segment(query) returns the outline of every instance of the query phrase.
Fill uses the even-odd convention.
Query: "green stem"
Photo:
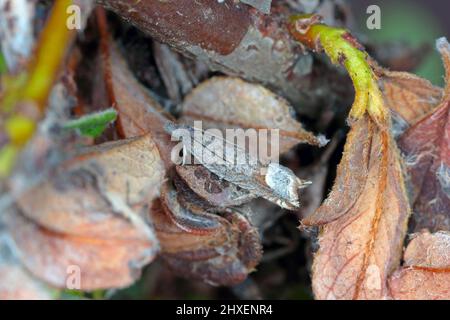
[[[319,16],[311,15],[298,15],[290,18],[289,29],[294,38],[314,50],[319,51],[323,50],[330,58],[333,63],[343,65],[347,70],[355,88],[355,98],[350,113],[350,118],[359,119],[367,112],[377,122],[385,122],[387,115],[381,92],[378,86],[377,77],[369,62],[369,57],[366,51],[348,31],[344,29],[331,27],[317,22]]]

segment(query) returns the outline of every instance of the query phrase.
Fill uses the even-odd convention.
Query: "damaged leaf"
[[[389,297],[387,282],[390,274],[399,266],[410,210],[405,190],[401,159],[391,132],[391,121],[377,82],[377,77],[369,58],[364,49],[350,33],[344,29],[333,28],[320,23],[320,17],[313,15],[300,15],[292,17],[290,26],[293,36],[313,49],[324,50],[334,63],[345,65],[355,88],[355,99],[350,111],[349,120],[351,127],[332,191],[323,205],[302,223],[309,225],[323,225],[319,239],[319,249],[315,256],[312,271],[313,291],[317,299],[380,299]]]
[[[121,287],[131,284],[138,276],[140,267],[151,261],[158,250],[158,243],[150,226],[146,223],[145,218],[151,200],[157,196],[165,174],[163,165],[156,147],[149,134],[139,138],[117,141],[86,148],[77,155],[67,160],[46,180],[29,190],[17,200],[22,213],[14,213],[9,221],[14,225],[11,233],[22,255],[23,263],[38,276],[58,287],[65,286],[65,270],[69,262],[76,264],[85,269],[82,286],[84,290],[113,287]],[[129,261],[140,260],[139,268],[131,275]],[[58,271],[52,274],[45,272],[50,267]],[[36,238],[36,244],[29,244],[31,238]],[[135,246],[140,250],[129,250]]]
[[[214,285],[230,285],[242,282],[258,263],[261,258],[261,247],[257,230],[249,223],[246,217],[230,209],[222,211],[221,215],[209,213],[197,207],[194,212],[181,206],[173,189],[167,188],[162,193],[161,203],[156,202],[153,207],[151,213],[155,226],[156,233],[161,244],[162,257],[176,273],[188,277],[197,278]]]
[[[256,195],[247,190],[242,188],[219,177],[201,165],[186,165],[182,166],[176,166],[176,172],[190,188],[199,196],[205,200],[211,205],[221,207],[237,206],[250,201],[256,197]]]
[[[151,97],[146,89],[139,83],[131,72],[116,46],[108,41],[104,48],[104,61],[105,77],[111,102],[118,113],[117,125],[122,136],[128,138],[139,136],[151,132],[152,135],[166,166],[170,166],[172,163],[170,159],[170,153],[174,145],[170,140],[170,136],[164,131],[164,125],[169,119],[172,120],[172,116],[165,112],[159,104]]]
[[[450,299],[450,233],[442,231],[433,234],[426,231],[415,236],[406,249],[404,256],[404,265],[398,270],[394,272],[389,281],[389,288],[393,299],[412,300],[434,300],[441,299],[446,300]]]
[[[130,239],[125,241],[118,239],[98,239],[55,232],[40,226],[16,212],[11,212],[7,220],[8,227],[13,230],[12,236],[21,256],[21,261],[32,274],[56,287],[67,288],[68,271],[77,270],[81,271],[81,290],[89,291],[101,288],[117,288],[129,286],[140,276],[140,269],[146,264],[153,259],[154,252],[153,248],[155,244],[147,240]]]
[[[431,84],[429,81],[409,73],[390,71],[383,69],[380,82],[386,106],[398,114],[406,123],[409,126],[413,124],[424,115],[433,109],[439,102],[442,96],[442,89]]]
[[[432,232],[443,230],[450,231],[450,100],[450,50],[449,45],[445,38],[441,38],[437,42],[438,49],[442,54],[447,75],[447,83],[444,95],[439,105],[416,123],[399,138],[399,145],[405,156],[407,169],[411,179],[411,193],[414,215],[415,231],[425,228]]]
[[[379,66],[374,62],[372,62],[374,68],[381,78],[379,81],[380,85],[386,105],[391,111],[392,115],[392,129],[395,139],[399,136],[413,124],[426,114],[430,112],[439,102],[443,94],[442,89],[433,85],[427,80],[406,72],[400,72],[390,71]]]

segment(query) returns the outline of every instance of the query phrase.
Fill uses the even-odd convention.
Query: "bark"
[[[296,13],[281,1],[272,4],[271,14],[267,15],[248,5],[230,0],[220,3],[215,0],[176,0],[159,1],[97,0],[100,4],[113,11],[158,41],[167,43],[179,52],[206,62],[210,69],[242,77],[250,81],[259,82],[280,93],[293,103],[299,113],[314,115],[316,106],[324,104],[323,97],[329,94],[329,79],[315,79],[311,73],[313,60],[311,54],[307,53],[290,39],[285,24],[290,14]],[[331,1],[325,1],[328,9]],[[316,11],[320,11],[322,7],[318,7]]]

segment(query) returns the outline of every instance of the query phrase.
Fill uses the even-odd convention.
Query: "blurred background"
[[[435,84],[442,86],[444,82],[443,76],[443,68],[438,54],[434,48],[434,40],[443,36],[450,37],[450,1],[434,0],[348,0],[352,10],[355,21],[354,20],[356,30],[364,37],[371,42],[378,44],[389,42],[396,42],[400,41],[420,49],[423,44],[427,54],[424,60],[414,72],[423,77],[427,78]],[[377,30],[369,30],[366,25],[366,21],[369,16],[366,12],[368,5],[378,5],[381,10],[381,29]]]

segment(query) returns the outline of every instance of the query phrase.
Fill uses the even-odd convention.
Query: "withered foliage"
[[[389,132],[373,123],[367,116],[352,125],[338,172],[338,176],[331,192],[324,204],[311,216],[306,218],[305,224],[325,224],[319,239],[320,250],[315,255],[313,269],[313,287],[316,297],[321,299],[384,298],[388,295],[387,284],[388,276],[396,267],[400,261],[409,212],[408,203],[403,185],[403,180],[398,151]],[[360,153],[352,150],[357,144],[361,149]]]
[[[441,39],[438,43],[438,48],[443,57],[446,73],[447,84],[442,98],[435,108],[421,118],[399,138],[399,145],[405,156],[407,169],[411,178],[411,198],[413,205],[415,230],[419,231],[425,228],[432,232],[441,230],[450,231],[450,49],[447,42]]]
[[[389,280],[389,286],[391,297],[395,299],[401,299],[410,300],[412,299],[431,300],[441,299],[448,300],[449,296],[450,266],[449,246],[450,236],[448,232],[440,231],[432,234],[427,231],[420,234],[415,235],[414,239],[408,245],[404,254],[404,262],[403,266],[394,272]]]
[[[291,297],[283,285],[301,279],[317,299],[450,299],[450,46],[444,38],[437,42],[446,69],[447,87],[442,89],[411,73],[386,70],[372,62],[389,116],[379,119],[368,113],[344,122],[345,114],[327,106],[346,102],[353,93],[343,76],[291,39],[286,29],[286,19],[295,10],[319,12],[334,25],[346,23],[346,9],[330,0],[312,4],[289,1],[136,1],[113,0],[97,2],[111,11],[109,16],[99,5],[87,22],[87,28],[69,51],[66,64],[62,64],[47,115],[8,181],[1,182],[0,253],[0,299],[49,299],[61,297],[61,290],[68,287],[68,270],[75,265],[81,272],[80,290],[121,289],[146,281],[157,293],[168,284],[178,285],[175,277],[186,278],[197,285],[228,286],[238,298],[274,296],[270,289],[280,291],[279,297]],[[279,145],[273,146],[269,135],[266,148],[277,147],[283,164],[271,163],[269,156],[226,139],[226,129],[279,130]],[[87,138],[63,129],[64,122],[111,106],[117,113],[117,120],[97,138]],[[186,129],[198,144],[182,145],[172,137],[177,129]],[[6,48],[15,67],[20,68],[29,52],[14,54],[17,47]],[[228,152],[243,157],[243,164],[237,164],[224,157]],[[175,150],[186,160],[189,156],[194,163],[174,162]],[[385,53],[383,60],[402,65],[394,54]],[[135,39],[146,44],[145,49],[129,50]],[[350,127],[342,152],[341,140],[346,124]],[[127,19],[143,33],[113,15]],[[202,121],[202,130],[194,126],[194,121]],[[26,38],[33,24],[28,20]],[[1,40],[15,46],[11,38]],[[204,159],[204,150],[209,151],[209,159]],[[211,134],[211,127],[223,136]],[[92,1],[81,1],[92,7]]]
[[[151,227],[145,222],[149,206],[148,201],[158,196],[164,175],[164,168],[157,149],[149,134],[138,138],[107,143],[97,146],[89,147],[60,165],[49,178],[21,195],[17,203],[19,210],[7,212],[6,223],[17,246],[23,263],[36,275],[57,287],[66,287],[67,266],[78,265],[84,272],[81,288],[87,290],[109,287],[123,287],[132,283],[139,275],[139,269],[154,258],[158,250],[158,242]]]
[[[314,258],[313,271],[313,289],[317,299],[448,299],[450,285],[448,255],[448,214],[450,210],[448,190],[448,154],[449,117],[448,83],[440,102],[435,101],[443,94],[424,80],[411,75],[382,71],[383,92],[387,105],[404,119],[409,127],[398,139],[406,161],[403,165],[388,121],[383,127],[366,117],[352,123],[334,186],[328,197],[316,212],[302,221],[306,225],[322,225],[319,238],[319,249]],[[427,230],[409,243],[403,256],[404,264],[400,266],[410,210],[410,201],[414,213],[413,218],[415,231]],[[442,54],[448,77],[450,48],[445,38],[437,41],[438,49]],[[405,166],[411,179],[407,185],[411,191],[410,200],[404,186]]]

